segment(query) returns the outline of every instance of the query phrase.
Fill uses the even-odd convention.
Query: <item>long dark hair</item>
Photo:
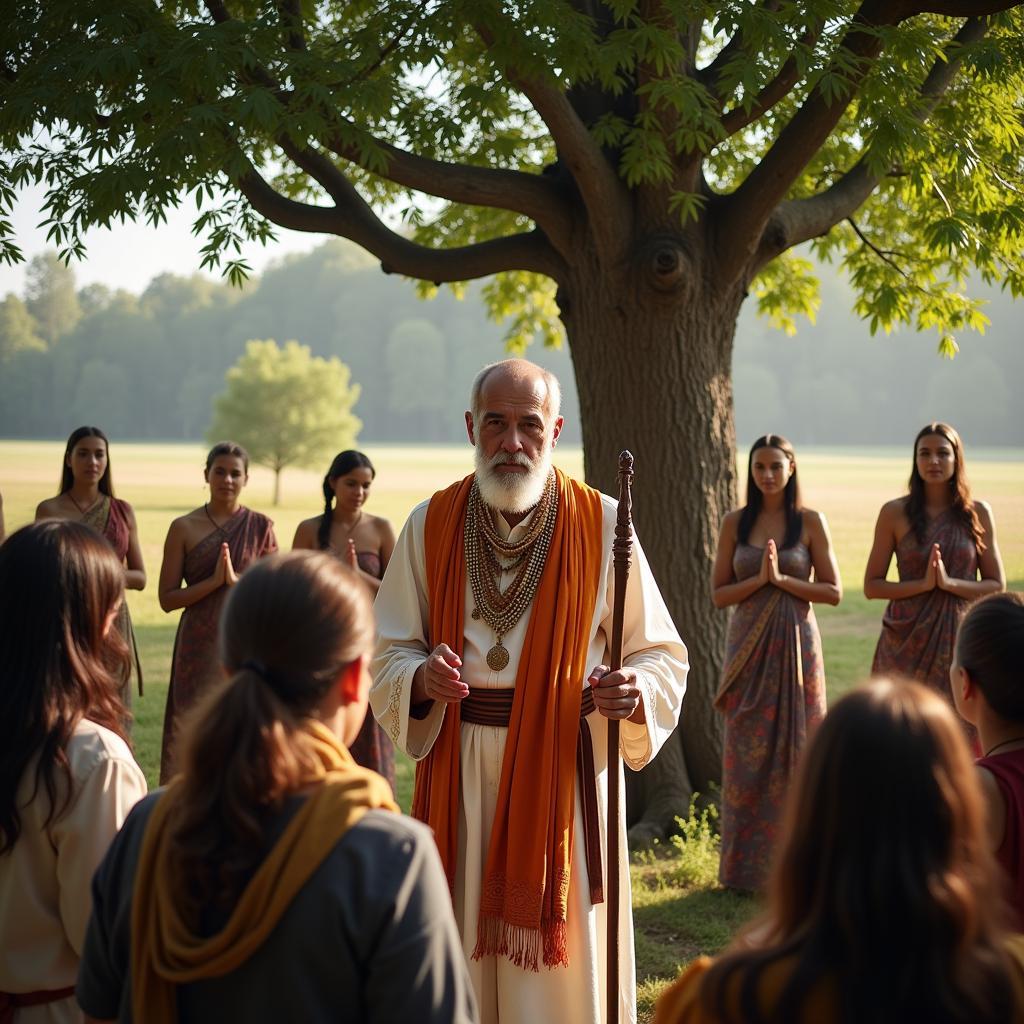
[[[1024,594],[1008,592],[989,595],[974,603],[960,624],[956,640],[955,662],[964,669],[983,694],[988,704],[997,715],[1011,721],[1024,722]]]
[[[70,770],[66,752],[67,743],[83,717],[99,723],[125,738],[124,723],[128,715],[117,694],[129,661],[128,649],[116,627],[102,635],[106,618],[123,596],[124,572],[108,542],[89,527],[69,520],[45,520],[15,531],[0,548],[0,680],[3,690],[3,710],[0,716],[0,855],[11,850],[22,832],[17,798],[19,786],[34,757],[38,758],[31,800],[36,798],[41,784],[49,801],[47,824],[62,813],[71,797]]]
[[[375,477],[375,469],[369,458],[361,452],[354,450],[344,450],[336,455],[328,471],[323,480],[322,489],[325,501],[325,509],[320,521],[317,532],[318,549],[325,550],[329,548],[329,543],[333,506],[335,498],[332,481],[347,474],[356,468],[367,468],[371,473],[371,478]]]
[[[372,609],[365,588],[351,569],[327,553],[304,550],[270,556],[249,568],[232,590],[220,621],[220,654],[231,677],[198,706],[182,728],[182,792],[171,828],[176,891],[185,904],[185,915],[198,922],[205,905],[230,910],[264,852],[267,818],[298,785],[313,757],[302,724],[334,684],[344,667],[369,650],[373,635]]]
[[[100,428],[93,426],[82,426],[73,431],[69,437],[66,445],[62,467],[59,495],[70,490],[74,482],[73,474],[68,462],[70,456],[78,442],[86,437],[94,437],[103,441],[106,449],[106,470],[97,484],[100,492],[113,498],[114,494],[111,475],[110,450],[108,438]]]
[[[837,1021],[885,1024],[914,1020],[954,1024],[995,1024],[1012,1018],[1013,995],[1004,943],[1007,931],[998,871],[986,841],[984,804],[972,758],[952,711],[939,696],[917,683],[875,680],[841,699],[827,716],[808,747],[789,801],[764,917],[708,973],[700,996],[726,1020],[751,1022],[800,1020],[809,994],[824,982],[834,991]],[[766,1015],[758,998],[766,970],[786,960],[785,981],[772,1013]]]
[[[758,438],[749,452],[746,494],[746,503],[741,512],[736,534],[740,543],[747,543],[750,533],[763,506],[763,496],[755,481],[752,468],[754,453],[763,448],[776,448],[782,451],[791,462],[793,469],[785,488],[783,498],[786,520],[786,529],[782,547],[786,548],[794,546],[800,541],[803,524],[802,503],[795,460],[795,452],[790,442],[780,435],[769,434]]]
[[[936,421],[928,424],[919,431],[914,440],[912,451],[912,468],[908,484],[909,494],[905,503],[905,513],[919,543],[924,543],[927,526],[925,503],[925,482],[917,469],[917,446],[923,437],[934,434],[942,437],[950,443],[954,456],[954,472],[948,483],[951,493],[952,508],[957,518],[972,537],[979,552],[984,550],[983,531],[975,509],[966,472],[963,444],[959,434],[950,424]]]

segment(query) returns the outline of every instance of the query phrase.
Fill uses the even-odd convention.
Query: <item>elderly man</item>
[[[418,762],[413,813],[433,827],[447,875],[483,1022],[603,1022],[606,1006],[604,956],[606,924],[602,870],[605,828],[607,719],[621,719],[621,757],[635,771],[648,763],[677,724],[688,658],[641,550],[636,545],[625,605],[622,670],[612,673],[606,666],[613,605],[612,545],[616,503],[551,466],[551,454],[562,427],[559,385],[552,375],[526,360],[509,360],[483,368],[474,383],[466,424],[477,471],[415,508],[402,531],[375,604],[380,636],[373,666],[372,710],[396,743]],[[622,1020],[636,1018],[632,920],[627,909],[620,922]],[[629,908],[628,860],[622,838],[621,903]]]

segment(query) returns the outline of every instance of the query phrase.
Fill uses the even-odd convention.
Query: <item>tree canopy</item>
[[[244,354],[226,374],[226,389],[215,401],[213,420],[206,434],[211,444],[230,437],[245,446],[252,461],[269,467],[275,474],[274,505],[279,504],[280,472],[289,465],[312,467],[328,462],[336,452],[354,446],[362,423],[350,412],[359,396],[359,385],[350,384],[350,370],[339,360],[313,357],[308,347],[289,340],[282,349],[272,340],[250,340]]]
[[[719,772],[718,719],[711,710],[726,625],[711,609],[708,571],[723,511],[736,502],[732,358],[735,323],[748,294],[781,326],[817,303],[812,265],[793,248],[809,242],[818,257],[842,261],[871,331],[906,323],[941,330],[941,348],[952,355],[957,332],[986,324],[965,286],[970,272],[1022,294],[1024,11],[1012,0],[393,0],[382,3],[296,0],[53,0],[17,6],[6,24],[0,92],[0,257],[19,257],[5,213],[23,184],[44,181],[51,234],[69,256],[81,254],[83,230],[127,216],[156,223],[188,193],[200,207],[195,227],[206,237],[205,260],[237,280],[247,269],[236,254],[241,238],[270,239],[275,226],[347,236],[374,255],[385,270],[421,280],[424,288],[481,278],[492,310],[510,316],[509,341],[568,339],[577,378],[588,481],[610,489],[619,448],[630,447],[654,472],[635,516],[654,568],[682,634],[693,637],[691,701],[681,723],[686,766],[662,753],[652,767],[705,787]],[[675,793],[656,785],[662,821],[686,809],[686,784]]]
[[[486,290],[494,310],[513,314],[512,340],[558,332],[551,282],[561,282],[581,227],[598,234],[602,258],[615,261],[631,243],[627,204],[654,203],[690,231],[713,222],[722,237],[716,271],[746,276],[764,311],[782,322],[815,303],[816,285],[806,260],[779,257],[812,238],[819,254],[845,260],[872,330],[904,322],[955,329],[984,323],[963,287],[969,267],[1022,291],[1021,96],[1024,91],[1024,22],[1017,4],[996,0],[731,1],[723,4],[689,0],[568,0],[312,3],[305,0],[183,2],[58,0],[44,5],[17,5],[7,24],[0,87],[0,201],[8,208],[19,186],[45,180],[52,238],[78,255],[84,228],[142,216],[156,224],[187,190],[201,207],[196,228],[207,237],[206,259],[235,277],[247,268],[231,254],[239,238],[271,238],[273,224],[351,237],[379,257],[386,268],[430,282],[457,281],[503,272]],[[18,258],[9,222],[0,219],[0,256]],[[401,212],[404,229],[388,228],[382,209]]]

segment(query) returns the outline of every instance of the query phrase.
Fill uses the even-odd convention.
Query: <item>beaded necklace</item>
[[[515,626],[535,596],[554,531],[558,502],[555,476],[552,470],[527,532],[521,540],[511,543],[499,535],[490,509],[484,502],[474,481],[469,498],[464,533],[464,544],[468,570],[475,606],[471,614],[474,619],[481,619],[495,632],[496,642],[486,653],[486,661],[491,671],[500,672],[509,664],[510,655],[502,640]],[[499,587],[503,572],[514,570],[516,575],[504,592]]]

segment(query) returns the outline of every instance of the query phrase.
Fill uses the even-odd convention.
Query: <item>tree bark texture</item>
[[[711,601],[711,574],[721,514],[736,505],[735,436],[731,376],[732,343],[743,291],[723,294],[708,286],[700,273],[683,274],[669,291],[649,268],[680,254],[672,241],[654,241],[654,264],[649,246],[643,246],[622,274],[608,275],[582,259],[558,294],[573,359],[580,406],[587,482],[607,493],[614,493],[618,454],[626,447],[635,455],[634,521],[638,537],[689,652],[691,665],[680,727],[653,763],[639,775],[627,773],[628,823],[632,842],[642,844],[671,830],[677,815],[685,816],[692,791],[704,794],[721,779],[722,722],[712,703],[719,681],[727,618]]]

